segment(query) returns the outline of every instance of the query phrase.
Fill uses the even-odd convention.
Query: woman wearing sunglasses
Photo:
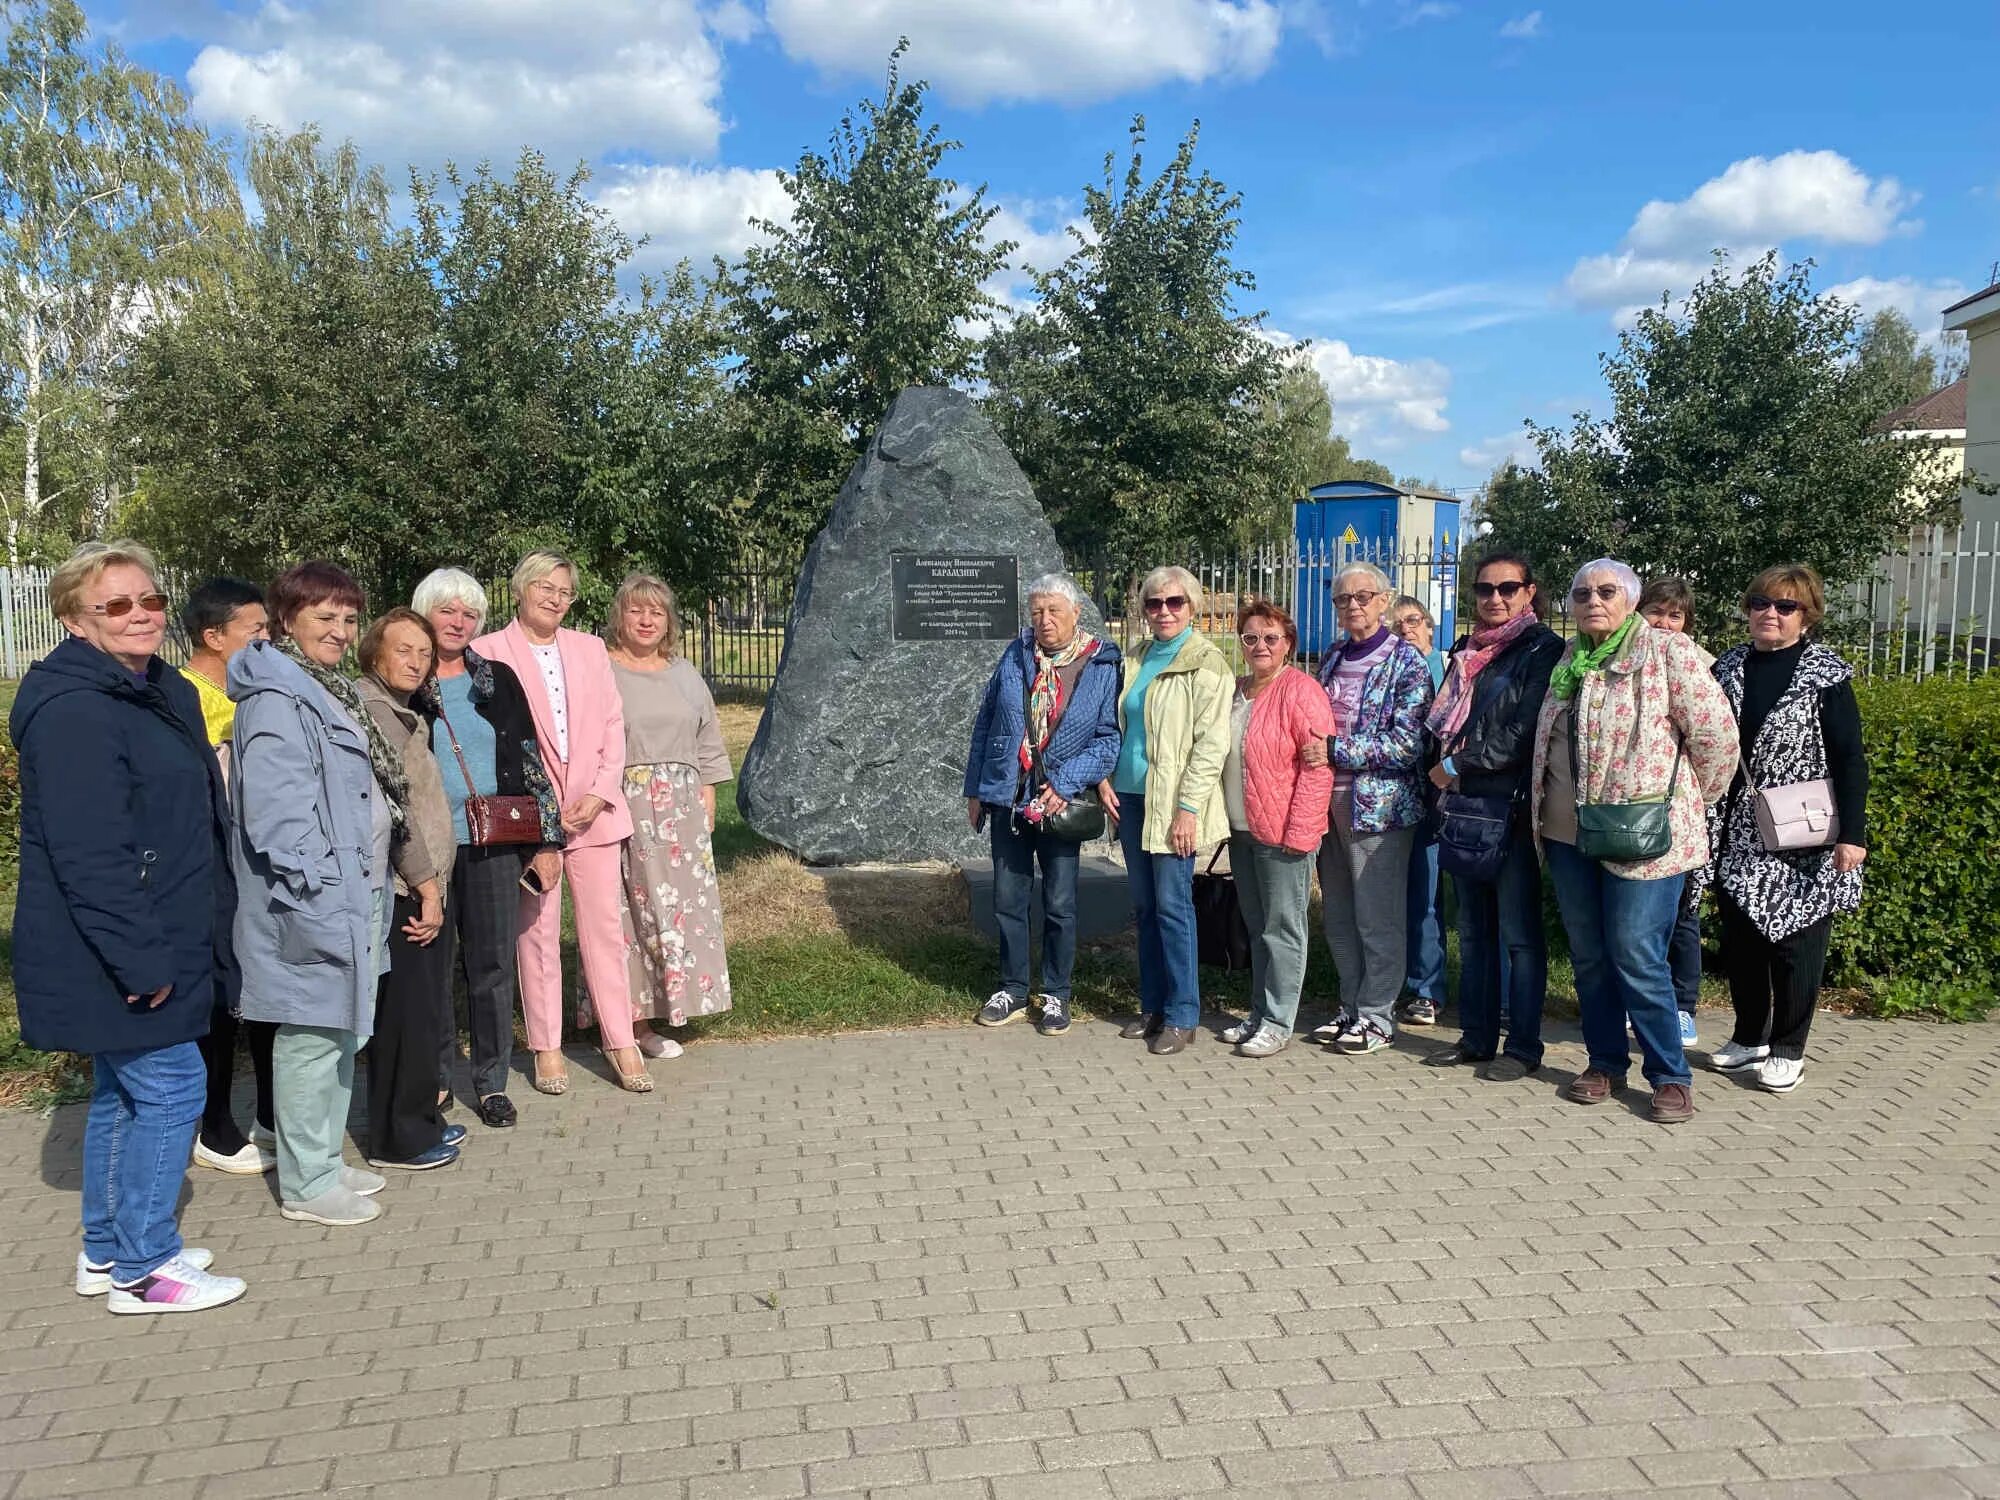
[[[1547,956],[1542,907],[1541,868],[1526,811],[1536,724],[1563,641],[1539,620],[1538,591],[1529,560],[1512,552],[1491,552],[1481,559],[1474,574],[1475,629],[1453,647],[1445,680],[1426,723],[1438,753],[1429,777],[1445,798],[1445,825],[1457,898],[1461,958],[1457,998],[1461,1035],[1457,1045],[1424,1058],[1431,1067],[1478,1066],[1484,1079],[1509,1082],[1538,1071],[1542,1058],[1541,1024],[1546,997]],[[1497,850],[1481,846],[1497,829]],[[1500,1044],[1503,1017],[1507,1032],[1504,1053]]]
[[[1767,569],[1753,580],[1743,599],[1750,639],[1719,658],[1713,672],[1739,718],[1741,769],[1712,820],[1724,958],[1736,1014],[1733,1038],[1711,1056],[1715,1069],[1753,1077],[1763,1089],[1784,1094],[1798,1085],[1803,1073],[1803,1053],[1820,986],[1833,916],[1859,907],[1866,847],[1865,808],[1867,772],[1851,669],[1835,650],[1808,638],[1824,614],[1823,582],[1811,567],[1792,563]],[[1807,790],[1822,812],[1830,800],[1833,822],[1792,848],[1769,849],[1759,828],[1759,795],[1783,789]]]
[[[49,603],[69,637],[24,675],[8,726],[20,759],[20,870],[13,940],[13,973],[23,1038],[30,1047],[90,1054],[95,1075],[82,1152],[82,1240],[74,1289],[83,1296],[105,1295],[113,1313],[190,1313],[242,1297],[244,1281],[210,1274],[210,1252],[182,1247],[175,1211],[204,1106],[207,1074],[197,1041],[208,1032],[216,994],[235,983],[227,929],[234,901],[227,861],[228,818],[218,763],[209,746],[195,689],[157,657],[167,610],[151,554],[134,542],[88,543],[53,572]]]
[[[1127,1039],[1146,1039],[1153,1054],[1177,1054],[1189,1044],[1200,1017],[1197,938],[1193,902],[1193,871],[1195,850],[1219,843],[1230,835],[1221,788],[1235,678],[1223,653],[1192,626],[1203,601],[1200,586],[1188,571],[1164,566],[1146,576],[1139,595],[1151,639],[1124,660],[1117,714],[1122,741],[1114,771],[1099,791],[1121,841],[1136,918],[1142,1014],[1120,1032]]]
[[[1554,669],[1537,725],[1532,780],[1534,827],[1552,875],[1572,958],[1588,1066],[1567,1092],[1579,1104],[1601,1104],[1624,1087],[1630,1062],[1625,1025],[1628,1015],[1639,1044],[1655,1123],[1677,1123],[1692,1118],[1691,1079],[1681,1041],[1668,949],[1687,873],[1707,862],[1706,807],[1725,793],[1736,766],[1736,730],[1731,708],[1690,637],[1653,628],[1636,611],[1642,583],[1629,565],[1607,557],[1583,565],[1569,593],[1577,632]]]

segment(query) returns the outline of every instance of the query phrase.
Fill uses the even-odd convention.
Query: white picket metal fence
[[[1871,575],[1850,585],[1842,592],[1848,618],[1833,620],[1863,675],[1972,676],[1994,669],[2000,648],[2000,521],[1976,521],[1968,525],[1920,527],[1912,531],[1904,550],[1883,558]]]

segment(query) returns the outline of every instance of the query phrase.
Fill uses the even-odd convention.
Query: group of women
[[[1710,1064],[1782,1094],[1798,1085],[1834,916],[1859,906],[1867,779],[1850,668],[1810,633],[1826,612],[1822,581],[1802,564],[1767,568],[1741,596],[1749,640],[1713,661],[1686,632],[1694,601],[1684,582],[1660,579],[1648,590],[1630,566],[1609,557],[1586,564],[1570,584],[1571,640],[1543,624],[1541,592],[1528,559],[1496,550],[1481,558],[1474,578],[1475,624],[1442,662],[1431,658],[1428,613],[1366,562],[1346,567],[1332,585],[1341,639],[1307,675],[1292,617],[1271,601],[1246,601],[1237,620],[1244,674],[1192,626],[1204,603],[1197,580],[1179,567],[1153,571],[1139,593],[1149,638],[1129,654],[1081,629],[1081,593],[1061,574],[1031,584],[1032,627],[1008,648],[984,692],[964,779],[970,821],[991,829],[1003,981],[977,1018],[996,1026],[1037,1010],[1045,1033],[1069,1028],[1078,840],[1096,827],[1078,804],[1100,805],[1123,849],[1137,927],[1141,1014],[1122,1031],[1162,1055],[1185,1049],[1201,1017],[1193,895],[1194,853],[1225,840],[1251,947],[1250,1014],[1219,1033],[1242,1057],[1269,1058],[1291,1042],[1304,981],[1313,870],[1338,983],[1338,1013],[1311,1036],[1338,1051],[1365,1055],[1391,1044],[1406,983],[1412,1020],[1433,1020],[1425,943],[1411,940],[1434,906],[1435,877],[1420,862],[1431,850],[1454,884],[1460,940],[1459,1041],[1422,1059],[1505,1083],[1540,1070],[1548,962],[1542,895],[1546,867],[1568,941],[1589,1064],[1566,1090],[1577,1103],[1598,1104],[1625,1088],[1635,1036],[1655,1122],[1678,1123],[1694,1114],[1687,1052],[1700,970],[1699,899],[1713,886],[1737,1024]],[[1042,992],[1030,1001],[1029,906],[1034,861],[1043,870]]]
[[[189,662],[177,670],[160,659],[169,608],[152,555],[133,542],[89,543],[51,575],[51,605],[69,637],[23,678],[10,725],[22,766],[22,862],[14,972],[24,1038],[33,1047],[90,1054],[95,1078],[84,1141],[83,1236],[75,1287],[121,1313],[193,1311],[235,1300],[245,1283],[213,1272],[210,1252],[181,1244],[174,1213],[189,1159],[232,1173],[276,1172],[282,1216],[335,1227],[376,1219],[386,1178],[341,1160],[358,1050],[367,1045],[367,1159],[374,1169],[426,1170],[457,1159],[467,1130],[448,1123],[459,1043],[452,980],[463,966],[476,1114],[491,1129],[516,1123],[508,1091],[517,982],[539,1092],[565,1093],[560,891],[568,879],[587,994],[578,1024],[596,1023],[612,1075],[627,1091],[651,1091],[645,1060],[678,1055],[680,1044],[655,1030],[730,1008],[713,853],[714,787],[731,775],[709,691],[680,653],[673,595],[661,580],[636,573],[617,591],[606,641],[562,627],[576,596],[577,568],[559,553],[532,552],[513,573],[514,620],[486,635],[487,593],[467,572],[440,568],[362,630],[363,595],[351,576],[327,562],[300,563],[263,590],[237,579],[212,580],[184,601]],[[257,1118],[246,1136],[230,1108],[238,1038],[253,1058]]]

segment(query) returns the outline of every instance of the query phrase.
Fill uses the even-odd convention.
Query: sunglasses
[[[1143,608],[1148,612],[1166,611],[1179,612],[1187,607],[1189,601],[1184,594],[1144,599]]]
[[[1344,609],[1351,607],[1365,605],[1381,595],[1381,591],[1371,591],[1348,593],[1338,593],[1333,596],[1333,602],[1337,608]]]
[[[114,619],[123,618],[137,608],[156,614],[165,613],[169,600],[164,593],[155,592],[137,596],[118,596],[98,604],[85,607],[85,612]]]
[[[1260,644],[1269,647],[1276,647],[1286,644],[1287,638],[1282,632],[1268,633],[1242,632],[1240,638],[1245,647],[1253,647]]]
[[[1517,580],[1508,580],[1497,583],[1479,582],[1474,584],[1473,589],[1476,599],[1487,600],[1497,595],[1503,599],[1510,601],[1529,585]]]
[[[1767,610],[1775,610],[1780,617],[1788,618],[1797,613],[1804,607],[1799,600],[1787,598],[1774,599],[1763,595],[1755,594],[1746,597],[1745,604],[1747,613],[1754,614]]]
[[[1594,598],[1599,601],[1608,603],[1625,592],[1622,585],[1608,583],[1595,586],[1584,586],[1571,589],[1571,599],[1578,604],[1586,604]]]

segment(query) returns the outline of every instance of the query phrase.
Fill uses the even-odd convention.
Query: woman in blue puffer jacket
[[[992,845],[995,917],[1000,936],[1002,983],[976,1017],[981,1025],[1004,1025],[1030,1010],[1030,903],[1037,861],[1042,873],[1044,929],[1040,1029],[1045,1035],[1062,1034],[1070,1025],[1071,979],[1076,947],[1076,897],[1080,844],[1045,827],[1045,821],[1106,779],[1116,765],[1121,740],[1115,714],[1122,660],[1116,645],[1081,628],[1083,594],[1067,575],[1051,573],[1029,585],[1030,627],[1007,647],[985,690],[972,735],[964,784],[969,824],[989,827]]]

